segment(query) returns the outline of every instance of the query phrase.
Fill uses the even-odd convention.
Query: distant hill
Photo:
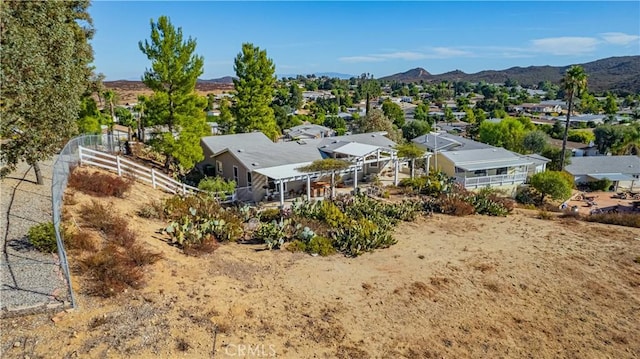
[[[197,79],[198,83],[211,83],[228,84],[232,84],[233,82],[233,78],[235,77],[229,76],[224,76],[224,77],[212,79],[205,80],[203,79]]]
[[[569,66],[556,67],[550,66],[530,66],[528,67],[515,67],[504,70],[487,70],[472,74],[467,74],[459,70],[436,75],[429,74],[426,70],[419,68],[381,78],[380,80],[404,82],[417,82],[464,81],[475,82],[484,81],[488,83],[502,83],[509,79],[514,80],[524,86],[536,86],[539,82],[547,80],[553,83],[559,83]],[[625,57],[612,57],[582,64],[588,76],[588,87],[590,91],[599,92],[610,90],[620,93],[640,93],[640,56],[627,56]]]
[[[357,76],[349,74],[334,72],[317,72],[312,74],[316,76],[317,77],[326,77],[330,78],[349,79]],[[296,78],[298,75],[307,76],[307,74],[277,74],[278,79],[287,78]]]

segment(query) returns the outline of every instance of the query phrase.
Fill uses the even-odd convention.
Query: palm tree
[[[564,170],[566,145],[573,103],[574,96],[578,96],[583,91],[587,89],[587,76],[583,68],[578,65],[574,65],[567,70],[565,76],[562,80],[562,85],[565,91],[566,98],[568,99],[568,108],[562,144],[562,152],[560,160],[560,170]]]

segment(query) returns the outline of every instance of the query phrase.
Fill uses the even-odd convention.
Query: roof
[[[395,142],[384,136],[387,132],[378,132],[304,140],[274,143],[263,134],[259,132],[236,134],[216,136],[209,136],[202,138],[201,143],[209,148],[214,156],[227,152],[231,154],[249,170],[287,165],[294,163],[310,162],[324,158],[334,150],[354,142],[359,144],[371,146],[366,148],[383,148],[389,151],[395,147]]]
[[[457,167],[469,171],[517,166],[521,166],[533,164],[532,160],[515,154],[503,148],[486,148],[481,149],[462,151],[445,151],[440,154],[451,161]]]
[[[432,151],[436,150],[439,151],[448,151],[452,150],[459,151],[493,148],[495,147],[486,144],[462,137],[442,132],[438,133],[432,132],[415,138],[411,141],[420,146],[428,149]]]
[[[209,148],[214,155],[230,147],[234,147],[240,145],[246,149],[250,149],[254,147],[258,148],[270,145],[274,143],[265,135],[261,132],[253,132],[249,133],[243,133],[230,135],[214,136],[209,136],[201,138],[201,142]]]
[[[377,151],[380,147],[371,145],[354,142],[350,142],[333,150],[334,153],[344,154],[350,156],[358,157],[362,157],[370,154]]]
[[[545,163],[551,162],[551,160],[545,157],[538,154],[529,154],[525,155],[518,155],[526,159],[532,161],[534,165],[547,164]]]
[[[640,174],[640,157],[631,155],[626,156],[599,156],[577,157],[571,157],[571,163],[565,167],[565,172],[566,171],[575,176],[583,175],[612,174]]]
[[[618,173],[616,174],[591,174],[587,176],[590,177],[594,179],[599,180],[606,178],[612,181],[632,181],[637,180],[633,177],[628,175]]]
[[[288,137],[293,138],[304,137],[317,138],[321,137],[328,136],[333,130],[327,127],[315,124],[305,124],[301,125],[295,126],[285,131]]]

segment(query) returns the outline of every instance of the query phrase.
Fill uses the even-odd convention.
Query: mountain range
[[[429,83],[435,83],[443,81],[463,81],[476,82],[483,81],[489,83],[503,83],[508,79],[513,80],[526,87],[534,86],[545,80],[559,84],[569,66],[531,66],[527,67],[514,67],[503,70],[486,70],[471,74],[458,70],[435,75],[422,68],[415,68],[408,71],[380,78],[384,81],[394,81],[407,83],[423,81]],[[588,77],[588,90],[594,92],[614,91],[621,94],[630,93],[640,93],[640,56],[626,56],[624,57],[612,57],[581,64]]]
[[[432,74],[423,68],[418,67],[405,72],[379,78],[378,80],[404,82],[404,83],[417,82],[437,83],[443,81],[460,81],[496,83],[503,83],[508,79],[513,80],[526,87],[532,87],[543,81],[548,81],[559,84],[566,71],[571,66],[530,66],[528,67],[514,67],[503,70],[486,70],[471,74],[456,70],[441,74]],[[627,56],[623,57],[612,57],[581,64],[588,76],[588,91],[599,93],[606,91],[611,91],[619,94],[640,93],[640,56]],[[196,87],[203,92],[215,89],[223,89],[230,90],[233,86],[233,76],[226,76],[221,78],[209,79],[199,79]],[[120,80],[118,81],[104,81],[106,87],[113,88],[119,88],[145,90],[145,85],[140,81],[134,81]],[[314,74],[318,77],[326,76],[332,78],[349,79],[353,75],[331,72],[320,72]],[[296,77],[297,75],[285,75],[278,77]]]

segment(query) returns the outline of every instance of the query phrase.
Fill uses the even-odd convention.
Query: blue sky
[[[106,74],[107,80],[127,79],[138,80],[151,63],[138,49],[138,41],[148,39],[150,35],[150,20],[166,14],[175,27],[182,27],[183,35],[197,39],[197,53],[205,58],[203,79],[233,75],[233,61],[245,41],[266,50],[275,63],[277,74],[306,74],[316,72],[338,72],[356,75],[367,72],[378,78],[421,66],[434,75],[458,69],[470,73],[486,70],[500,70],[515,66],[549,65],[560,66],[586,62],[613,56],[640,55],[640,1],[612,2],[504,1],[498,2],[427,1],[423,2],[229,2],[207,1],[188,2],[168,1],[94,1],[90,9],[96,31],[92,44],[94,50],[96,71]]]

